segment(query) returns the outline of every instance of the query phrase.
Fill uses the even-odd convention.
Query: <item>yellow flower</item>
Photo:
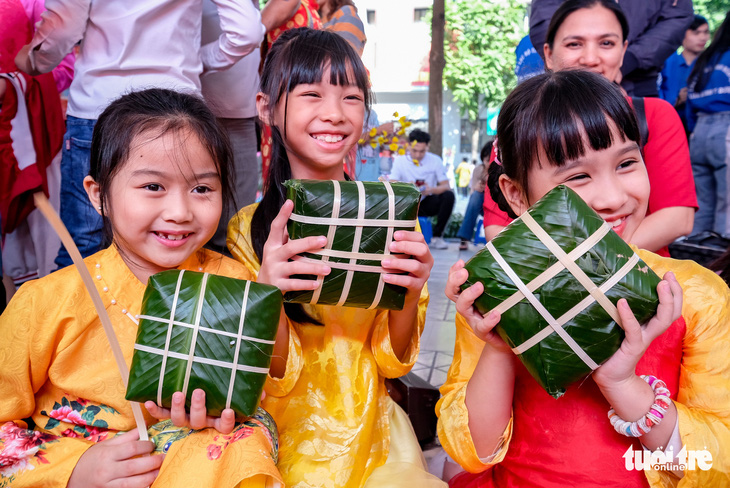
[[[399,118],[399,115],[397,111],[396,110],[393,114],[394,119],[395,118]]]
[[[419,166],[420,166],[419,161],[418,159],[413,159],[413,161],[414,165]]]
[[[401,148],[399,150],[398,148],[398,152],[397,150],[398,155],[405,155],[405,149]]]
[[[360,145],[364,144],[365,140],[361,138],[361,139],[358,140],[358,145]]]
[[[383,144],[385,143],[385,139],[381,136],[380,135],[377,139],[377,142],[382,145]]]
[[[377,142],[375,141],[371,141],[370,144],[372,148],[376,148],[377,146]]]
[[[398,145],[393,143],[389,145],[389,149],[394,152],[398,150]]]
[[[407,120],[405,116],[403,116],[399,118],[399,122],[402,124],[405,124]]]
[[[383,130],[382,133],[383,136],[387,136],[388,132],[385,130]]]
[[[402,129],[400,129],[395,133],[398,135],[403,135],[405,134],[405,130],[401,128]]]
[[[374,137],[377,133],[377,128],[372,128],[369,132],[369,136],[372,137]]]
[[[398,137],[396,137],[394,136],[391,141],[393,143],[398,143],[399,141]]]
[[[412,125],[413,124],[409,121],[406,121],[403,125],[403,127],[408,127]]]

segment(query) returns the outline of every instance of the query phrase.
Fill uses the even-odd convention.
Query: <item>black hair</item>
[[[204,101],[198,96],[166,89],[154,88],[125,94],[111,103],[99,117],[93,131],[90,153],[90,175],[99,186],[101,213],[104,223],[104,232],[107,242],[113,242],[113,230],[107,215],[110,189],[113,179],[127,161],[135,140],[142,134],[148,134],[155,139],[170,133],[180,137],[181,143],[190,132],[197,138],[213,159],[221,181],[224,215],[226,210],[235,209],[233,158],[228,136]]]
[[[480,152],[480,160],[482,163],[486,159],[488,160],[491,155],[493,143],[493,141],[487,141],[481,149]]]
[[[640,146],[641,136],[635,114],[629,103],[617,87],[601,75],[581,70],[565,70],[541,74],[523,82],[512,91],[503,104],[497,121],[497,157],[501,164],[495,162],[490,165],[488,181],[490,194],[499,207],[513,218],[517,218],[502,194],[498,183],[500,174],[505,174],[520,187],[524,194],[528,195],[528,172],[539,157],[541,147],[548,159],[537,163],[562,166],[567,162],[582,157],[586,151],[584,133],[591,149],[600,150],[608,148],[614,143],[611,132],[611,122],[615,125],[622,139],[634,141]]]
[[[690,92],[699,92],[704,88],[711,74],[720,58],[730,47],[730,11],[729,9],[724,20],[717,30],[710,45],[697,58],[694,66],[688,77],[687,87]]]
[[[705,25],[709,25],[709,23],[707,19],[701,15],[695,14],[692,22],[687,29],[690,30],[697,30],[700,26]]]
[[[622,42],[628,40],[629,31],[629,27],[627,19],[620,5],[614,0],[565,0],[556,10],[551,18],[547,32],[546,42],[552,50],[555,38],[559,28],[568,16],[578,10],[589,9],[599,5],[613,12],[616,16],[621,26],[622,34]]]
[[[260,82],[260,90],[268,101],[268,119],[273,121],[277,105],[282,101],[285,105],[283,127],[285,132],[289,93],[298,85],[321,82],[326,68],[330,69],[330,83],[339,86],[354,84],[363,92],[367,119],[372,98],[367,71],[358,55],[346,40],[337,34],[329,31],[299,28],[285,31],[272,46],[265,60]],[[291,169],[284,143],[284,138],[279,127],[272,125],[271,160],[262,199],[252,216],[251,225],[251,234],[253,249],[259,260],[262,261],[264,245],[269,235],[271,223],[278,213],[286,198],[283,182],[291,178]],[[319,323],[305,313],[301,305],[285,304],[286,316],[297,322]]]
[[[430,135],[426,132],[420,129],[413,129],[408,136],[409,142],[413,143],[414,141],[418,143],[424,143],[429,144],[431,139]]]

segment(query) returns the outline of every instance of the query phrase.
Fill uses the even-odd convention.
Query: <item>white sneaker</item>
[[[429,246],[433,249],[440,250],[448,249],[448,244],[440,237],[432,237],[431,241]]]

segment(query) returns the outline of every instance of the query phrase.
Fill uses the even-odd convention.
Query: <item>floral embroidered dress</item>
[[[689,451],[708,450],[712,456],[712,470],[686,469],[682,481],[665,471],[626,469],[624,454],[628,449],[642,450],[639,440],[622,436],[614,431],[607,418],[608,404],[593,380],[571,386],[562,398],[555,400],[546,393],[520,364],[516,376],[512,418],[503,435],[502,444],[491,461],[478,457],[469,428],[469,417],[480,414],[465,407],[466,388],[485,344],[475,336],[461,316],[457,316],[457,333],[454,359],[446,382],[441,389],[443,396],[437,405],[439,438],[446,451],[469,472],[452,479],[449,485],[462,488],[529,487],[562,488],[568,486],[591,487],[710,487],[729,486],[730,478],[730,329],[730,290],[717,275],[691,261],[678,261],[638,249],[639,256],[660,276],[672,270],[683,289],[682,317],[652,343],[636,367],[637,374],[654,374],[667,382],[678,412],[678,425],[682,445]]]
[[[125,389],[97,314],[75,267],[71,266],[39,280],[23,284],[0,319],[0,487],[65,487],[81,455],[93,444],[135,427],[131,409],[124,397]],[[277,450],[276,426],[270,416],[260,408],[254,417],[238,425],[230,435],[223,435],[212,429],[197,431],[175,427],[168,421],[158,423],[143,409],[156,452],[168,453],[153,487],[198,486],[234,487],[238,485],[264,487],[281,485],[281,478],[275,465]],[[135,315],[139,313],[145,286],[130,271],[113,245],[86,259],[85,263],[92,275],[114,327],[126,360],[130,365],[137,329]],[[243,266],[214,252],[202,251],[186,261],[180,268],[246,279],[250,276]]]
[[[267,395],[262,404],[277,422],[280,435],[279,468],[288,487],[358,488],[363,486],[381,488],[393,486],[416,487],[446,486],[443,482],[427,474],[420,449],[406,414],[389,397],[384,384],[384,377],[393,378],[406,374],[414,364],[418,354],[428,299],[428,293],[425,287],[420,298],[417,322],[409,348],[401,362],[394,353],[390,341],[387,310],[374,310],[318,305],[304,307],[308,313],[321,322],[322,326],[289,322],[289,350],[285,375],[281,378],[268,378],[265,388]],[[250,220],[257,205],[253,204],[240,210],[231,220],[228,230],[228,245],[234,257],[244,263],[253,274],[257,273],[260,265],[251,245]]]

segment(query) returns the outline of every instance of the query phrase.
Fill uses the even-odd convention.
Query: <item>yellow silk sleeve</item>
[[[53,293],[61,289],[51,287],[45,291],[41,286],[52,280],[47,279],[26,283],[16,294],[0,317],[0,397],[0,457],[9,460],[10,464],[1,470],[0,485],[9,479],[14,487],[42,486],[52,488],[66,486],[72,472],[81,456],[92,444],[82,439],[57,436],[28,429],[24,419],[35,413],[35,394],[47,381],[49,367],[53,358],[65,345],[63,338],[64,325],[72,325],[70,314],[59,311],[55,299],[62,295]]]
[[[473,374],[484,347],[484,342],[477,338],[461,315],[456,314],[456,340],[453,360],[445,383],[440,389],[442,396],[436,407],[436,412],[439,417],[438,424],[438,434],[439,440],[446,452],[467,471],[476,473],[484,471],[493,465],[502,461],[506,454],[512,434],[512,417],[506,427],[498,447],[488,461],[481,459],[477,453],[469,427],[469,412],[465,402],[467,386]]]
[[[666,472],[647,471],[647,477],[652,487],[689,487],[726,486],[730,481],[730,369],[730,290],[719,276],[691,261],[680,261],[657,258],[644,252],[639,252],[641,258],[661,277],[668,271],[673,271],[683,289],[683,306],[682,311],[687,327],[683,345],[683,354],[676,405],[678,412],[679,430],[683,446],[689,451],[708,450],[712,456],[712,468],[706,471],[699,469],[686,469],[682,480]]]
[[[393,349],[390,337],[390,311],[380,310],[376,317],[371,342],[371,349],[376,361],[380,375],[389,378],[396,378],[407,374],[416,362],[420,348],[420,339],[425,323],[426,311],[429,299],[429,293],[425,284],[419,298],[416,322],[408,347],[404,352],[402,360],[398,358]]]
[[[279,378],[268,376],[265,385],[265,392],[275,397],[283,397],[290,393],[300,376],[304,363],[304,359],[301,341],[293,322],[287,318],[289,330],[289,339],[288,354],[284,376]]]

